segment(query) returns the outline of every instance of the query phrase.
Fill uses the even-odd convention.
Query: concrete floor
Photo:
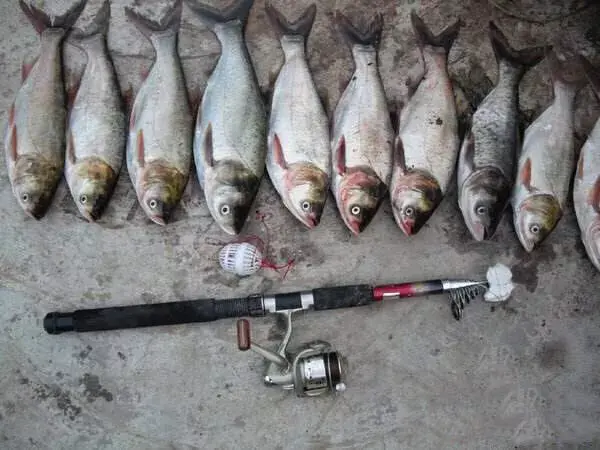
[[[229,241],[212,221],[194,177],[173,223],[164,229],[152,224],[142,214],[125,170],[105,217],[95,226],[82,221],[63,182],[47,216],[39,222],[26,218],[13,198],[3,162],[0,174],[0,449],[361,448],[600,448],[600,276],[585,257],[572,207],[544,246],[528,257],[520,248],[507,216],[492,242],[476,243],[469,238],[456,204],[455,187],[420,235],[408,240],[394,224],[388,201],[366,232],[356,239],[346,230],[330,197],[321,226],[308,233],[284,208],[265,178],[256,205],[272,231],[271,256],[280,262],[293,255],[298,263],[284,281],[267,269],[245,280],[226,275],[215,260],[221,243]],[[263,363],[257,355],[236,350],[234,319],[208,324],[103,333],[46,335],[40,323],[47,311],[283,291],[360,282],[381,283],[443,277],[483,277],[488,266],[499,261],[512,267],[517,287],[509,303],[496,309],[477,300],[466,309],[463,321],[454,322],[445,297],[429,297],[363,308],[301,315],[296,321],[295,344],[318,338],[332,342],[349,359],[348,391],[336,398],[304,399],[261,385]],[[404,81],[419,56],[407,17],[411,7],[416,7],[436,30],[460,15],[466,24],[449,57],[463,116],[468,117],[469,103],[477,104],[497,75],[486,33],[487,21],[495,18],[517,46],[564,42],[585,51],[594,61],[600,61],[599,7],[545,24],[527,22],[504,14],[485,1],[446,2],[442,0],[354,2],[343,0],[319,2],[317,21],[308,45],[311,69],[330,113],[352,71],[350,53],[330,28],[330,14],[335,7],[357,15],[383,11],[386,25],[381,53],[381,69],[390,104],[397,104],[405,93]],[[37,37],[13,0],[0,2],[1,123],[19,86],[21,58],[37,52]],[[112,0],[114,21],[109,40],[123,88],[139,86],[139,71],[151,63],[152,48],[123,16],[123,0]],[[220,49],[216,40],[185,8],[180,43],[191,92],[204,85]],[[256,1],[248,28],[248,42],[262,88],[268,93],[283,57],[265,16],[263,0]],[[521,91],[524,121],[540,113],[552,98],[545,61],[525,77]],[[587,87],[578,95],[575,134],[579,147],[600,113],[600,107]],[[254,340],[274,347],[280,334],[273,318],[253,320]],[[564,12],[572,2],[546,0],[537,11],[522,5],[527,16],[544,22],[552,11]],[[71,74],[83,62],[80,53],[68,46],[66,63]],[[299,13],[307,2],[277,1],[290,17]],[[263,233],[259,221],[251,219],[246,233]]]

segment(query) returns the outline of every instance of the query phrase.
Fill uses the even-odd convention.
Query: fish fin
[[[526,48],[519,50],[514,49],[510,44],[506,36],[494,22],[490,20],[489,25],[489,36],[494,53],[497,61],[503,60],[507,61],[514,66],[518,66],[522,68],[522,76],[528,68],[533,67],[539,63],[552,48],[552,46],[539,46]]]
[[[14,101],[9,108],[8,121],[8,125],[9,127],[13,127],[15,122],[15,106]]]
[[[13,123],[9,130],[10,135],[8,140],[9,146],[9,156],[12,162],[16,162],[18,157],[18,151],[17,147],[18,145],[18,137],[17,126]]]
[[[70,111],[72,108],[76,99],[79,89],[81,81],[81,78],[79,77],[74,76],[73,79],[74,80],[72,84],[70,84],[67,88],[67,100],[68,110]]]
[[[79,47],[83,47],[85,41],[89,38],[95,37],[97,35],[106,36],[108,32],[111,14],[110,1],[108,0],[103,0],[103,3],[96,13],[90,25],[85,28],[75,28],[74,27],[69,36],[74,40],[73,44]]]
[[[590,191],[588,202],[593,208],[597,213],[600,213],[600,176],[598,176],[594,184],[594,185]]]
[[[272,148],[273,146],[274,160],[282,169],[287,170],[287,165],[280,140],[276,132],[273,136],[273,143]]]
[[[442,47],[448,53],[459,33],[459,31],[464,22],[460,19],[448,26],[441,32],[437,35],[434,35],[422,19],[422,18],[417,15],[416,10],[411,10],[411,20],[418,43],[421,48],[425,46]]]
[[[134,95],[133,90],[133,88],[131,84],[129,84],[129,87],[125,90],[122,93],[123,102],[127,112],[129,113],[132,111]],[[131,123],[130,121],[130,125],[131,127]]]
[[[585,86],[588,81],[586,77],[584,67],[580,58],[579,57],[567,56],[561,62],[556,51],[550,50],[547,57],[550,69],[553,84],[559,83],[565,85],[576,92]]]
[[[186,3],[190,8],[194,12],[202,19],[209,28],[214,29],[215,26],[220,23],[226,23],[234,21],[238,21],[244,27],[246,23],[254,0],[234,0],[226,7],[222,9],[218,9],[195,0],[186,0]]]
[[[346,146],[345,139],[344,135],[342,135],[337,145],[335,167],[339,175],[342,175],[346,173]]]
[[[76,3],[61,16],[51,16],[37,7],[23,0],[19,0],[19,4],[23,12],[39,34],[48,28],[61,28],[65,30],[69,30],[74,25],[84,8],[87,0],[80,0]]]
[[[214,165],[213,139],[212,127],[212,123],[209,123],[204,133],[203,151],[204,157],[204,161],[208,166],[213,167]]]
[[[67,145],[66,151],[67,157],[68,159],[71,164],[75,164],[76,163],[76,159],[74,143],[73,136],[71,131],[68,132]]]
[[[402,173],[406,173],[407,171],[405,156],[402,140],[398,135],[395,141],[394,152],[394,164],[399,167]]]
[[[291,22],[278,10],[268,1],[266,4],[266,12],[274,27],[279,38],[280,38],[286,35],[299,35],[307,38],[312,28],[316,15],[317,8],[315,3],[311,4],[295,21]]]
[[[576,174],[576,178],[580,180],[582,180],[584,176],[584,152],[581,152],[581,154],[578,161]]]
[[[413,77],[409,76],[406,81],[405,84],[407,88],[407,94],[409,98],[413,96],[417,90],[425,74],[425,72],[424,71],[420,71],[417,75],[418,76]]]
[[[143,130],[139,130],[137,133],[136,145],[136,149],[137,155],[136,153],[138,163],[140,167],[144,167],[145,163],[145,148]]]
[[[584,72],[588,80],[591,85],[593,91],[598,99],[600,101],[600,69],[593,66],[589,60],[582,55],[579,55],[580,62],[584,70]]]
[[[31,59],[23,61],[21,69],[21,74],[22,84],[26,81],[38,58],[36,57]]]
[[[532,163],[530,158],[527,158],[524,165],[521,170],[520,175],[520,181],[525,187],[528,191],[532,191],[531,181],[532,167]]]
[[[459,156],[459,167],[463,168],[466,173],[464,174],[463,179],[466,179],[467,176],[475,170],[474,163],[474,159],[475,145],[473,133],[470,131],[466,134]]]
[[[344,14],[339,11],[336,11],[335,20],[338,27],[344,36],[349,45],[352,46],[356,44],[378,48],[381,40],[383,25],[383,15],[379,13],[367,24],[362,23],[358,26],[355,26]]]
[[[182,0],[176,0],[173,6],[161,17],[159,21],[152,20],[138,13],[128,6],[124,8],[126,17],[133,22],[140,32],[149,39],[150,39],[153,34],[163,32],[169,30],[175,33],[179,31],[182,11]]]

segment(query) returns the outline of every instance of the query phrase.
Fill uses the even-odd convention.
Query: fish
[[[127,168],[139,202],[147,217],[156,224],[163,226],[168,223],[174,210],[179,203],[188,181],[191,167],[193,138],[193,119],[183,71],[177,49],[178,34],[182,8],[182,0],[176,0],[174,4],[157,23],[139,14],[129,7],[124,8],[126,16],[152,44],[156,55],[153,65],[136,96],[129,120],[129,131],[127,139]]]
[[[546,46],[532,47],[516,50],[510,45],[505,35],[494,23],[489,21],[489,36],[498,66],[498,80],[496,85],[484,99],[473,115],[470,131],[466,133],[459,155],[457,175],[459,207],[467,227],[473,238],[478,241],[489,239],[494,235],[510,200],[516,168],[519,145],[518,111],[519,101],[519,84],[526,72],[540,62],[552,47]]]
[[[448,26],[439,35],[434,35],[414,10],[411,10],[411,21],[419,47],[423,64],[423,72],[413,80],[408,81],[410,98],[401,111],[398,136],[395,141],[393,155],[393,167],[390,188],[390,194],[394,219],[406,236],[416,235],[438,207],[448,189],[453,176],[459,151],[458,122],[453,88],[447,69],[448,54],[459,33],[462,23],[460,19]]]
[[[316,4],[311,4],[295,22],[290,22],[268,2],[265,9],[278,34],[285,59],[277,77],[273,90],[268,129],[268,146],[266,164],[269,177],[287,209],[302,223],[311,230],[319,225],[329,190],[331,173],[330,136],[328,118],[318,93],[306,59],[306,42],[316,16]]]
[[[377,52],[381,37],[383,25],[383,15],[377,14],[372,21],[361,29],[353,25],[347,17],[338,11],[336,21],[351,49],[355,66],[355,70],[336,107],[333,119],[331,147],[332,171],[332,181],[331,186],[338,209],[345,224],[353,234],[358,235],[369,225],[387,194],[392,170],[392,159],[394,135],[385,93],[378,69]]]
[[[187,5],[204,21],[221,42],[221,55],[208,81],[197,116],[194,139],[194,157],[199,181],[204,193],[210,213],[222,230],[231,235],[238,235],[244,226],[259,188],[264,172],[267,147],[267,119],[265,107],[256,76],[243,36],[245,24],[254,0],[237,0],[224,10],[218,10],[192,0],[186,0]]]
[[[600,117],[596,122],[581,150],[577,165],[573,188],[573,200],[577,220],[581,233],[581,238],[588,256],[593,265],[600,271]],[[594,67],[585,57],[581,56],[580,60],[587,78],[596,96],[600,102],[600,70]]]
[[[577,91],[586,83],[576,59],[570,58],[560,61],[554,49],[546,56],[550,66],[554,97],[552,102],[533,122],[525,131],[522,150],[519,158],[517,178],[514,185],[511,200],[515,230],[521,245],[527,252],[531,252],[547,239],[563,216],[575,164],[575,149],[573,136],[574,120],[574,102]]]
[[[124,107],[119,85],[113,64],[107,48],[106,39],[110,16],[110,0],[104,0],[90,27],[85,30],[74,28],[70,35],[70,42],[86,53],[87,63],[75,94],[73,103],[69,112],[66,141],[65,177],[73,199],[81,215],[90,222],[98,220],[106,208],[117,182],[124,157],[127,127]]]
[[[44,217],[51,203],[61,178],[64,167],[65,150],[66,100],[62,63],[62,46],[67,33],[77,20],[85,6],[85,0],[79,0],[61,16],[50,16],[39,8],[20,0],[20,7],[39,35],[40,41],[40,54],[32,64],[25,62],[22,67],[22,84],[8,112],[8,119],[4,137],[5,154],[9,177],[13,193],[22,210],[29,216],[37,220]]]

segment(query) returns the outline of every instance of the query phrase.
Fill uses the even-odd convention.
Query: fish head
[[[371,222],[378,210],[387,190],[385,184],[371,171],[358,171],[344,175],[337,194],[338,206],[343,220],[347,227],[356,235],[362,232]]]
[[[286,185],[287,195],[285,199],[286,205],[295,217],[309,228],[315,228],[319,224],[327,197],[328,191],[328,177],[326,173],[313,164],[309,163],[301,163],[291,166],[286,175]]]
[[[460,193],[460,206],[468,229],[475,240],[480,241],[491,238],[495,233],[511,194],[511,184],[501,172],[494,168],[484,168],[476,171],[465,181]]]
[[[99,219],[107,205],[114,189],[117,179],[117,174],[110,166],[103,161],[97,158],[89,158],[76,165],[70,184],[73,197],[79,211],[87,221],[93,222]]]
[[[517,210],[515,216],[515,226],[517,235],[524,249],[528,252],[530,252],[542,243],[554,229],[562,216],[562,210],[557,200],[553,195],[541,193],[536,193],[529,196],[522,201]]]
[[[443,196],[441,189],[436,179],[427,173],[420,171],[413,171],[405,173],[396,184],[392,197],[392,204],[394,217],[398,225],[407,236],[413,235],[417,233],[431,216],[441,201]]]
[[[61,168],[39,156],[40,155],[32,156],[24,155],[19,157],[13,169],[13,191],[21,208],[31,217],[37,220],[41,219],[45,214],[52,201],[53,196],[60,178]]]
[[[146,164],[140,182],[141,186],[139,198],[142,208],[148,217],[154,222],[163,226],[167,224],[173,212],[179,203],[187,182],[187,178],[177,169],[168,164],[163,161],[158,160]]]
[[[260,179],[241,162],[229,160],[217,162],[214,168],[214,177],[207,177],[205,185],[205,192],[209,208],[213,217],[222,230],[231,235],[237,235],[241,232],[250,211],[260,184]]]

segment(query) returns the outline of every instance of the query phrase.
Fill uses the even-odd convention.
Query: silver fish
[[[509,202],[512,189],[519,144],[518,116],[519,92],[519,85],[524,74],[542,60],[549,47],[534,47],[516,50],[511,47],[506,37],[494,23],[490,22],[489,35],[498,66],[498,82],[492,91],[486,96],[473,115],[471,129],[465,137],[459,157],[458,171],[459,205],[466,225],[474,239],[478,241],[491,238],[494,234]]]
[[[126,15],[147,38],[152,42],[156,55],[153,66],[136,96],[129,122],[129,134],[127,146],[127,167],[139,201],[146,215],[154,222],[160,225],[165,225],[180,200],[189,178],[192,155],[193,121],[183,72],[177,50],[177,41],[183,0],[176,0],[175,4],[158,23],[152,21],[125,7]]]
[[[598,119],[583,147],[579,157],[574,184],[573,196],[576,215],[581,234],[581,238],[590,259],[596,268],[600,271],[600,119]],[[600,101],[600,71],[594,68],[586,59],[582,57],[582,64],[595,93]]]
[[[328,119],[318,94],[307,63],[305,51],[306,40],[312,27],[316,12],[316,7],[313,3],[296,22],[291,23],[271,5],[267,3],[266,10],[280,36],[280,41],[286,60],[280,71],[274,87],[268,133],[267,171],[284,204],[293,215],[309,228],[314,228],[319,224],[329,189],[331,168]]]
[[[194,142],[194,154],[198,177],[211,214],[219,226],[228,234],[238,235],[244,226],[264,173],[266,150],[266,136],[267,122],[265,109],[256,77],[243,36],[244,28],[253,0],[237,0],[225,10],[218,10],[191,0],[186,3],[197,13],[216,35],[221,44],[222,54],[209,79],[198,114]]]
[[[526,129],[518,167],[518,176],[514,186],[511,201],[514,213],[513,218],[517,235],[524,249],[529,252],[541,244],[555,228],[563,214],[564,208],[569,192],[569,187],[575,164],[575,150],[573,136],[573,121],[574,101],[583,77],[575,72],[579,71],[575,60],[560,61],[553,50],[547,58],[550,63],[553,80],[554,99],[550,106]]]
[[[462,24],[460,20],[449,26],[436,36],[427,27],[413,9],[411,16],[411,20],[419,45],[424,66],[422,76],[411,82],[414,92],[408,103],[401,112],[399,130],[395,145],[394,162],[390,191],[394,217],[399,227],[408,236],[416,234],[427,221],[439,205],[451,182],[459,150],[458,123],[453,87],[447,71],[447,56]]]
[[[120,90],[115,71],[107,49],[106,40],[110,15],[110,5],[109,0],[104,1],[90,28],[86,30],[75,29],[71,35],[73,43],[87,54],[87,64],[69,114],[65,168],[65,175],[72,196],[81,214],[89,221],[99,220],[114,190],[122,164],[126,140],[126,122]]]
[[[34,65],[24,64],[22,70],[22,85],[9,111],[4,143],[7,167],[13,192],[21,208],[30,216],[36,219],[42,218],[48,209],[60,180],[64,166],[65,144],[66,110],[65,90],[62,66],[62,45],[66,33],[76,21],[85,6],[85,0],[79,1],[62,16],[52,17],[36,7],[20,0],[19,5],[40,36],[40,54]]]
[[[355,71],[339,101],[334,114],[331,146],[333,171],[332,178],[332,189],[341,215],[347,227],[355,234],[362,232],[372,220],[387,192],[392,169],[392,157],[394,134],[389,114],[385,93],[377,65],[377,49],[381,38],[383,19],[381,14],[376,15],[373,21],[361,30],[356,28],[344,15],[338,12],[337,21],[351,48],[355,65]]]

